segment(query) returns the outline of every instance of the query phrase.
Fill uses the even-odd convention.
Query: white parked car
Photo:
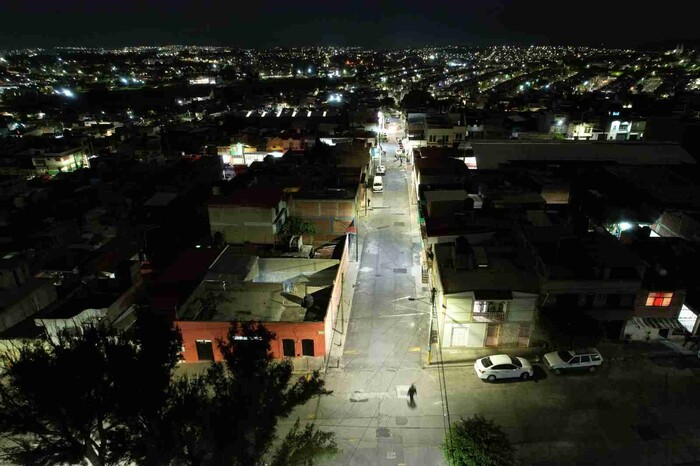
[[[474,367],[477,376],[490,382],[494,382],[498,379],[515,378],[519,378],[526,380],[533,375],[533,368],[529,361],[523,358],[506,355],[494,355],[481,358],[475,362]]]
[[[385,175],[386,171],[386,167],[384,165],[380,165],[377,167],[376,174],[377,175]]]
[[[594,348],[588,349],[574,350],[553,352],[545,354],[544,361],[547,367],[558,375],[562,374],[565,371],[580,369],[591,371],[595,371],[597,367],[602,364],[603,359],[598,350]]]

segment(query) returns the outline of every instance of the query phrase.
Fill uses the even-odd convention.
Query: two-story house
[[[475,238],[470,241],[463,236],[459,237],[453,242],[433,244],[434,262],[432,270],[432,281],[435,291],[434,306],[438,337],[441,347],[525,347],[529,345],[536,318],[537,304],[537,281],[516,263],[515,243],[506,230],[489,237]]]
[[[239,189],[228,195],[214,195],[208,204],[209,219],[211,232],[213,236],[231,244],[242,243],[274,244],[287,216],[287,196],[282,190],[274,188],[246,188]]]
[[[623,329],[627,322],[634,317],[635,305],[642,283],[645,266],[641,258],[611,235],[597,232],[575,232],[567,225],[525,227],[518,231],[520,260],[539,280],[540,306],[564,313],[585,313],[599,321],[607,338],[618,339],[623,337]]]
[[[89,168],[89,161],[86,153],[81,147],[77,147],[57,152],[52,152],[44,150],[32,150],[31,153],[32,162],[37,174],[47,174],[54,175],[60,172],[67,172],[74,171],[81,168]]]

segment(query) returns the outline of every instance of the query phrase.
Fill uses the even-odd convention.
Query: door
[[[487,327],[485,347],[494,347],[498,346],[498,342],[500,330],[500,324],[489,324]]]
[[[516,370],[517,369],[514,365],[508,364],[503,364],[499,365],[491,367],[491,373],[499,379],[503,379],[508,378],[517,377]]]
[[[521,323],[519,327],[518,340],[518,347],[526,347],[529,345],[529,341],[530,337],[531,327],[529,323]]]
[[[302,339],[302,354],[305,356],[314,356],[314,340],[310,339]]]
[[[295,357],[295,343],[293,339],[284,339],[282,340],[283,350],[283,355],[286,357]]]
[[[200,361],[214,361],[213,349],[212,340],[196,340],[196,349],[199,362]]]

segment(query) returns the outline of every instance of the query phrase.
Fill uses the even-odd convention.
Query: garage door
[[[485,335],[486,325],[484,324],[473,324],[457,325],[452,326],[450,346],[475,347],[483,347]]]

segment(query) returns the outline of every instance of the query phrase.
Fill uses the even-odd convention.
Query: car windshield
[[[561,352],[557,352],[557,354],[562,361],[567,362],[572,358],[572,354],[570,352],[566,351],[559,351]]]
[[[513,364],[518,367],[522,367],[522,364],[520,360],[516,358],[511,356],[510,358],[512,363]]]
[[[491,367],[493,364],[489,357],[486,357],[482,359],[482,365],[486,368]]]

